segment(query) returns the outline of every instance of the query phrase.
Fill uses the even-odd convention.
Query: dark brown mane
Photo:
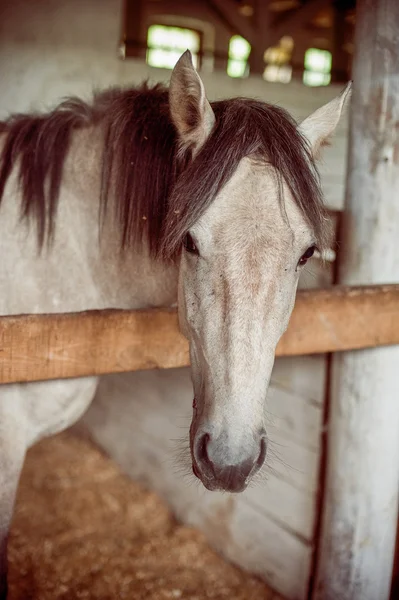
[[[14,115],[0,125],[0,133],[6,133],[0,164],[0,202],[10,173],[19,161],[19,178],[22,194],[21,212],[23,217],[33,219],[37,226],[40,247],[46,240],[51,241],[55,226],[57,206],[64,164],[73,131],[89,125],[101,124],[105,130],[102,164],[101,203],[102,218],[106,215],[110,196],[114,197],[115,208],[121,227],[121,246],[126,247],[138,239],[146,240],[152,256],[168,258],[176,256],[185,232],[203,213],[234,172],[242,158],[251,155],[274,165],[280,178],[286,181],[298,205],[313,227],[321,249],[326,245],[326,216],[322,201],[318,175],[305,140],[301,136],[294,121],[285,110],[254,100],[240,98],[212,103],[217,125],[194,161],[179,156],[176,132],[170,117],[167,89],[158,85],[152,88],[144,86],[133,90],[112,89],[95,96],[92,106],[78,99],[69,99],[47,115]]]

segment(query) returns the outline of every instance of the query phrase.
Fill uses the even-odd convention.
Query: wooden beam
[[[238,9],[239,5],[231,0],[209,0],[209,3],[213,9],[226,24],[231,29],[232,33],[238,34],[246,39],[252,46],[256,46],[258,42],[258,38],[256,29],[251,24],[250,20],[239,13]]]
[[[328,434],[327,470],[321,534],[317,555],[318,564],[313,600],[385,600],[389,598],[397,521],[399,481],[399,346],[344,353],[334,356]],[[354,88],[350,124],[348,181],[339,273],[339,282],[346,285],[373,284],[399,280],[399,127],[399,4],[397,0],[358,0],[356,8],[355,54],[353,68]],[[376,317],[380,308],[376,305]]]
[[[268,32],[268,37],[265,47],[274,46],[285,35],[295,36],[300,29],[307,25],[316,14],[324,7],[331,2],[328,0],[308,0],[305,4],[298,8],[291,11],[286,15],[281,17],[274,21]]]
[[[0,318],[0,383],[24,382],[60,378],[64,378],[157,368],[169,368],[189,365],[189,358],[187,342],[178,331],[177,315],[174,310],[132,311],[114,310],[79,313],[44,315],[8,316]],[[296,304],[288,330],[282,338],[277,348],[277,356],[283,356],[331,352],[390,344],[399,344],[399,285],[361,288],[334,288],[323,290],[302,290],[298,292]]]
[[[263,75],[265,67],[264,55],[265,51],[268,46],[267,41],[270,36],[271,15],[268,2],[264,0],[254,0],[254,7],[255,11],[254,20],[254,25],[256,29],[257,40],[255,45],[251,46],[251,52],[249,58],[250,72]]]
[[[237,4],[230,0],[210,0],[210,4],[218,15],[232,31],[244,37],[251,45],[250,65],[252,73],[262,74],[264,69],[263,55],[266,49],[277,44],[284,35],[294,35],[313,18],[321,8],[328,4],[328,0],[309,0],[302,6],[277,19],[272,19],[266,0],[257,0],[255,4],[255,27],[250,20],[239,13]]]

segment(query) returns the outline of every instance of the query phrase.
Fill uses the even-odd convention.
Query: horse
[[[316,250],[322,253],[328,245],[328,223],[316,164],[322,149],[332,135],[350,95],[350,83],[342,93],[299,124],[283,109],[248,97],[209,102],[188,50],[182,55],[172,72],[168,87],[144,84],[135,89],[111,89],[95,94],[90,104],[71,97],[47,114],[13,115],[0,124],[0,199],[1,281],[0,314],[69,312],[110,307],[132,309],[178,305],[180,329],[189,340],[194,399],[189,437],[193,473],[207,489],[241,493],[263,464],[267,451],[267,436],[262,417],[277,343],[287,326],[293,306],[300,272]],[[95,395],[98,377],[0,386],[0,599],[7,598],[7,541],[17,486],[27,449],[42,438],[65,429],[79,419]]]

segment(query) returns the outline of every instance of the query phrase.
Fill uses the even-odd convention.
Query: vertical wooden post
[[[334,360],[328,442],[327,480],[316,579],[313,600],[387,600],[389,596],[397,520],[399,481],[399,346],[336,354]],[[355,53],[353,69],[354,90],[352,103],[346,207],[339,279],[342,284],[375,284],[399,281],[399,0],[357,0]]]
[[[145,59],[146,55],[146,33],[144,23],[144,4],[143,0],[136,0],[132,2],[125,0],[124,7],[124,29],[123,33],[126,46],[126,55],[137,58]]]
[[[264,0],[256,0],[254,3],[255,12],[254,19],[254,25],[256,33],[256,45],[252,45],[249,61],[250,69],[250,73],[253,74],[263,75],[265,67],[264,54],[266,49],[269,45],[268,40],[270,33],[270,19],[269,2]]]
[[[345,39],[346,28],[346,24],[345,20],[347,11],[345,7],[346,1],[340,0],[335,0],[333,7],[334,12],[333,35],[332,69],[332,82],[339,83],[347,82],[348,76],[348,55],[343,47]]]

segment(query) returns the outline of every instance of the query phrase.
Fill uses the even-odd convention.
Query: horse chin
[[[203,482],[203,485],[210,491],[217,491],[227,493],[232,493],[236,494],[244,492],[247,488],[248,482],[243,483],[240,487],[235,486],[234,488],[230,488],[217,482]]]
[[[238,487],[237,485],[231,488],[224,483],[222,483],[217,480],[213,478],[209,478],[202,474],[201,473],[193,460],[192,467],[192,471],[195,476],[203,485],[208,491],[216,492],[239,493],[243,492],[247,488],[250,478],[244,481],[241,486]]]

